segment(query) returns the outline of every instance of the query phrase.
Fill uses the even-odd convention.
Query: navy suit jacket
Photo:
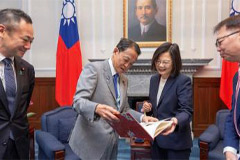
[[[231,147],[235,148],[238,152],[239,148],[239,137],[236,131],[234,124],[234,109],[236,101],[235,100],[235,96],[236,88],[238,77],[238,73],[236,73],[233,79],[233,88],[232,103],[232,107],[231,111],[229,115],[226,119],[225,123],[224,136],[224,147],[228,146]],[[236,115],[238,128],[240,129],[240,107],[239,109],[240,103],[240,93],[238,94],[237,103],[237,110]]]
[[[151,77],[150,84],[149,99],[152,106],[152,110],[153,116],[160,120],[171,117],[176,117],[178,121],[178,124],[174,132],[167,136],[160,135],[155,138],[159,147],[167,149],[181,150],[188,149],[192,148],[192,141],[191,134],[190,123],[192,116],[193,109],[192,108],[192,87],[190,78],[182,74],[180,74],[176,77],[169,76],[163,90],[158,105],[157,102],[157,96],[159,83],[161,78],[159,74],[156,74]]]
[[[14,65],[16,74],[17,86],[17,90],[15,102],[15,110],[13,115],[11,115],[8,107],[8,103],[6,93],[3,86],[1,79],[0,82],[0,158],[1,160],[7,148],[7,144],[10,134],[10,128],[13,134],[18,152],[21,159],[27,159],[29,154],[29,147],[28,130],[29,126],[27,116],[27,111],[30,101],[33,90],[34,84],[35,75],[33,66],[21,58],[16,56],[14,59]]]
[[[166,27],[160,24],[155,20],[144,37],[141,37],[141,31],[140,24],[137,25],[129,29],[128,34],[129,32],[128,38],[133,40],[136,41],[166,41]]]

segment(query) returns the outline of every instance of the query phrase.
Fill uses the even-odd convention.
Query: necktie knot
[[[2,60],[5,66],[7,66],[11,65],[12,61],[10,58],[6,58]]]
[[[116,75],[115,73],[113,77],[115,78],[113,79],[118,79],[119,75],[117,72]]]

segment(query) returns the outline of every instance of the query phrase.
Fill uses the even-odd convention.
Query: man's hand
[[[157,122],[158,120],[158,119],[153,117],[147,116],[144,115],[142,119],[142,122],[146,122],[144,123],[151,122]]]
[[[177,124],[178,124],[178,120],[174,117],[170,119],[172,120],[170,121],[173,121],[172,125],[168,128],[162,132],[162,135],[168,135],[174,132],[175,129]]]
[[[146,101],[143,102],[143,108],[142,106],[141,112],[150,112],[152,108],[152,104]]]
[[[229,151],[227,151],[226,153],[225,151],[226,160],[238,160],[237,155],[236,155],[233,153]]]
[[[120,114],[117,110],[110,106],[101,104],[99,104],[96,106],[95,113],[96,113],[104,119],[110,122],[119,122],[119,118],[115,116],[119,114]]]

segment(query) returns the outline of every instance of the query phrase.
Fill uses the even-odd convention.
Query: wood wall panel
[[[38,129],[40,129],[40,120],[41,116],[43,113],[58,107],[59,106],[56,101],[55,98],[55,78],[36,78],[35,81],[35,85],[32,97],[32,102],[34,103],[30,106],[28,111],[36,113],[36,115],[28,119],[31,125],[32,126]]]
[[[219,97],[220,79],[221,78],[194,78],[193,81],[193,85],[194,85],[193,89],[194,95],[193,94],[194,100],[194,105],[193,124],[193,128],[194,136],[198,136],[211,124],[215,123],[216,113],[219,109],[224,109],[228,108],[224,105]]]

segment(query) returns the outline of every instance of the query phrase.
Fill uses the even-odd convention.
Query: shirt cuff
[[[140,120],[140,122],[143,122],[143,116],[145,115],[141,115]]]
[[[237,155],[237,150],[235,148],[227,146],[228,147],[224,147],[223,152],[223,154],[226,154],[224,153],[228,151],[231,152],[236,155]]]

